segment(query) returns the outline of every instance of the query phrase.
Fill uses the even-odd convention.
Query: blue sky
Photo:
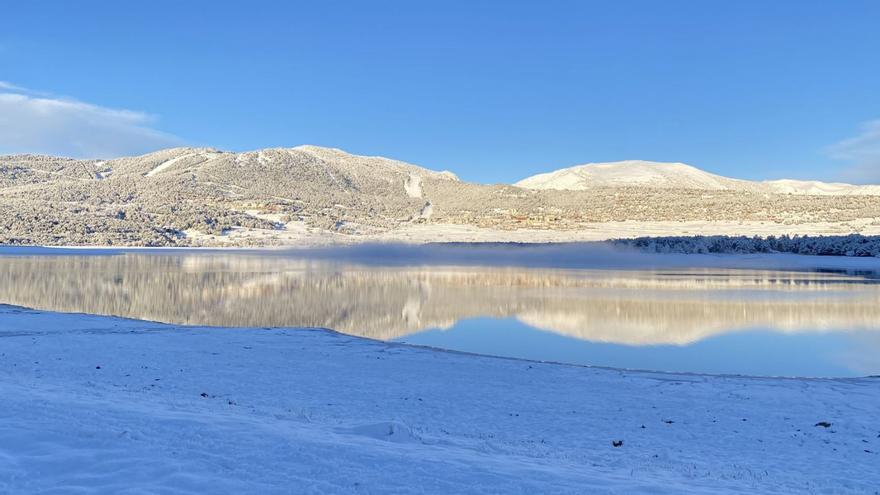
[[[438,169],[450,169],[468,181],[507,182],[540,172],[585,162],[633,159],[686,162],[715,173],[750,179],[787,177],[880,182],[880,1],[711,1],[369,2],[82,1],[9,2],[3,6],[4,27],[0,36],[0,153],[39,152],[92,156],[130,154],[173,145],[210,146],[230,150],[310,144],[338,147],[354,153],[383,155]]]

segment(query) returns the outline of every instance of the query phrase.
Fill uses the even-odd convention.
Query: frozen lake
[[[612,367],[687,372],[787,376],[860,376],[880,374],[880,281],[864,262],[848,270],[816,270],[806,266],[809,257],[788,257],[783,264],[764,258],[728,258],[719,263],[697,256],[624,258],[606,253],[578,257],[545,250],[533,258],[514,248],[471,250],[452,247],[445,251],[391,250],[266,252],[221,252],[165,251],[101,252],[4,250],[0,256],[0,303],[57,311],[120,316],[178,324],[247,327],[323,327],[354,335],[476,353]]]

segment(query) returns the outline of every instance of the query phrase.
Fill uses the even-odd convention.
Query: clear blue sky
[[[686,162],[719,174],[756,179],[784,177],[867,180],[880,161],[880,1],[681,1],[401,2],[43,1],[5,2],[0,40],[0,80],[6,91],[21,95],[4,120],[0,106],[0,152],[64,150],[60,140],[117,139],[120,148],[80,146],[74,154],[122,153],[172,142],[237,150],[310,144],[338,147],[359,154],[378,154],[457,173],[464,179],[483,182],[512,181],[539,172],[585,162],[636,159]],[[86,104],[87,117],[66,114],[48,126],[30,100],[73,100]],[[127,120],[127,114],[100,113],[107,108],[138,111],[125,124],[147,129],[147,138],[116,135],[118,129],[88,128],[100,118]],[[90,136],[68,136],[71,127]],[[26,120],[29,134],[15,129]]]

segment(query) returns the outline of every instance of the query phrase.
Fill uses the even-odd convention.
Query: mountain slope
[[[221,235],[235,228],[279,229],[286,221],[301,220],[318,229],[345,231],[385,229],[420,217],[429,207],[421,191],[431,181],[458,182],[453,173],[433,171],[390,159],[352,155],[339,150],[309,146],[286,149],[270,149],[241,153],[224,152],[207,148],[173,148],[139,156],[100,161],[21,155],[0,158],[0,213],[9,213],[0,218],[0,242],[25,243],[111,243],[158,245],[185,243],[187,233]]]

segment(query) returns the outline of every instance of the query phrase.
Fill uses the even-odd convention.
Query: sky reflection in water
[[[460,321],[448,330],[433,329],[397,339],[401,342],[482,354],[579,364],[634,369],[720,374],[743,374],[765,376],[794,376],[833,377],[862,376],[880,373],[880,332],[863,331],[849,332],[837,331],[787,334],[767,329],[756,329],[718,335],[686,345],[628,345],[581,340],[535,329],[515,319],[474,318]]]

